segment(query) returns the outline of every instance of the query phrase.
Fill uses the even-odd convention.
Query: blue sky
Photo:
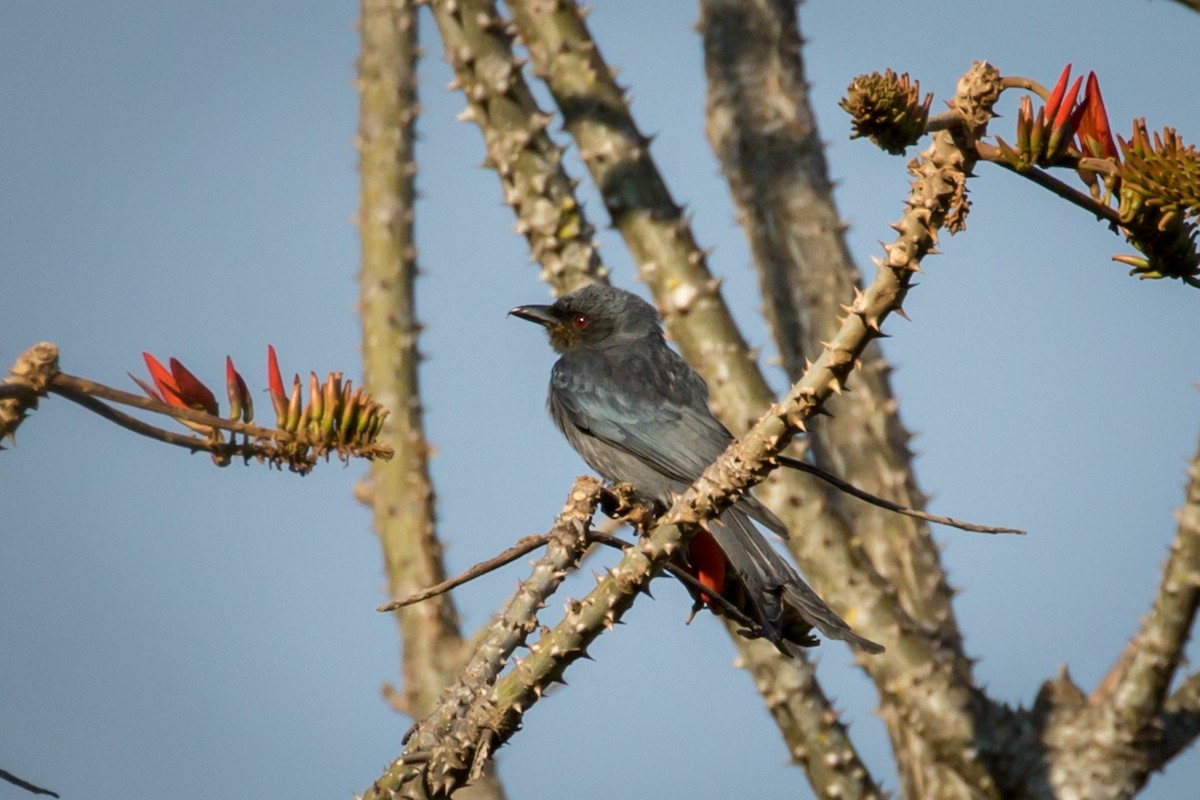
[[[364,788],[398,751],[407,722],[380,702],[379,684],[396,679],[398,648],[392,619],[374,612],[385,585],[367,513],[350,495],[363,467],[326,464],[304,479],[255,467],[214,468],[207,459],[138,438],[54,397],[22,426],[17,447],[0,454],[4,511],[0,528],[0,765],[73,798],[345,797]],[[266,343],[275,344],[285,371],[359,371],[357,301],[354,2],[169,4],[7,1],[0,19],[0,364],[40,339],[60,345],[64,370],[129,389],[143,350],[178,358],[216,385],[229,352],[254,386],[263,387]],[[1029,529],[1024,540],[938,531],[979,678],[994,696],[1025,705],[1063,663],[1090,689],[1136,626],[1156,586],[1200,424],[1200,293],[1175,283],[1136,282],[1108,258],[1129,248],[1093,220],[1004,171],[980,165],[967,232],[944,242],[886,341],[905,422],[919,432],[917,474],[938,512]],[[453,120],[464,101],[443,89],[451,77],[426,18],[418,217],[427,419],[449,567],[454,572],[549,524],[581,464],[546,419],[542,399],[552,355],[536,331],[504,317],[508,307],[546,297],[484,158],[478,130]],[[1200,17],[1171,2],[960,3],[940,18],[888,4],[808,2],[801,9],[809,81],[854,254],[865,265],[907,193],[902,161],[848,136],[838,97],[855,74],[888,67],[909,72],[942,102],[974,58],[1050,84],[1066,61],[1099,74],[1115,131],[1127,134],[1134,115],[1200,140],[1194,43]],[[568,676],[571,685],[535,708],[499,761],[512,798],[561,797],[543,764],[571,758],[572,798],[703,797],[809,795],[722,630],[705,617],[685,628],[688,598],[665,581]],[[704,135],[702,69],[694,3],[598,0],[589,21],[605,55],[632,89],[633,109],[677,200],[687,203],[737,316],[777,387],[784,385],[759,316],[750,259]],[[873,689],[838,645],[821,648],[821,676],[851,720],[869,763],[895,789]],[[456,594],[468,631],[485,622],[523,573],[518,565],[470,584]],[[1181,798],[1200,781],[1200,760],[1191,752],[1150,785],[1147,798]],[[620,240],[604,230],[602,252],[618,284],[641,290]],[[608,221],[594,192],[587,207],[599,228]],[[584,575],[548,612],[591,584]],[[0,784],[0,798],[24,796]]]

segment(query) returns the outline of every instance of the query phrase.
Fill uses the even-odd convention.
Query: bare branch
[[[846,248],[814,115],[809,105],[795,5],[785,0],[703,0],[701,19],[708,87],[708,136],[729,184],[759,272],[765,313],[789,377],[796,380],[858,293],[859,274]],[[936,675],[921,674],[912,663],[891,663],[896,649],[866,665],[884,694],[884,716],[900,761],[911,766],[911,776],[942,776],[941,755],[974,746],[972,730],[986,725],[988,704],[972,689],[971,664],[966,658],[937,549],[926,527],[830,495],[819,513],[800,487],[777,473],[759,494],[776,512],[785,511],[792,537],[788,545],[817,588],[837,608],[855,607],[857,625],[876,639],[887,639],[878,626],[899,631],[907,650],[921,637],[928,662],[946,667]],[[919,509],[926,501],[913,476],[908,433],[900,420],[882,352],[872,344],[854,377],[854,391],[839,397],[834,416],[813,422],[807,440],[817,466],[900,506]],[[910,717],[892,704],[908,702],[886,689],[905,674],[924,686],[908,699],[927,691],[947,701],[934,710],[926,731],[958,740],[960,745],[932,745],[913,733]],[[944,164],[951,167],[963,159],[948,148],[962,128],[963,113],[951,108],[939,133]],[[912,207],[897,229],[914,231],[920,210]],[[842,530],[851,530],[847,544],[840,544],[834,517],[843,517]],[[922,240],[920,255],[933,250],[937,230]],[[908,251],[914,240],[896,242],[888,253]],[[985,791],[986,778],[973,767],[975,786]],[[929,197],[916,194],[909,201],[928,207]],[[859,542],[870,561],[852,550],[849,542]],[[876,586],[888,586],[888,597],[875,597]],[[915,786],[907,786],[908,795],[924,794]]]
[[[695,531],[694,525],[715,517],[768,474],[779,452],[842,384],[868,343],[880,334],[879,325],[899,306],[909,285],[915,263],[931,246],[932,231],[958,209],[956,203],[962,200],[963,171],[971,161],[948,134],[939,134],[925,159],[914,163],[914,193],[922,200],[910,206],[921,211],[897,225],[907,247],[890,247],[889,257],[831,341],[802,379],[746,434],[735,441],[671,507],[651,534],[630,550],[585,599],[568,604],[567,614],[495,686],[494,692],[464,711],[462,724],[433,737],[446,749],[432,760],[421,787],[432,796],[447,795],[465,780],[477,759],[481,742],[504,743],[516,730],[524,713],[573,661],[586,655],[587,646],[604,630],[616,624],[637,595]],[[998,91],[994,89],[995,69],[979,63],[960,81],[959,103],[981,134]],[[398,762],[365,795],[376,799],[406,783],[413,776]],[[978,766],[951,755],[947,759],[969,779],[994,792],[994,786]],[[409,749],[423,748],[414,735]],[[418,730],[436,733],[423,724]]]
[[[376,610],[380,612],[395,611],[443,594],[457,587],[508,564],[526,554],[544,546],[549,540],[548,534],[526,536],[496,556],[476,564],[458,575],[416,593],[380,606]]]
[[[45,795],[56,798],[61,796],[55,792],[44,788],[31,783],[14,775],[6,770],[0,769],[0,779],[36,795]]]
[[[888,796],[871,773],[850,736],[847,724],[816,678],[815,666],[806,653],[800,651],[786,661],[794,668],[783,674],[790,680],[780,681],[781,671],[777,668],[778,650],[764,640],[756,640],[739,649],[740,664],[750,673],[788,747],[790,759],[804,770],[812,786],[820,791],[819,797],[844,798],[851,800],[882,800]]]
[[[1061,198],[1096,216],[1100,220],[1105,221],[1114,226],[1121,224],[1117,210],[1105,205],[1089,195],[1067,184],[1050,174],[1039,168],[1018,169],[1002,157],[1001,149],[985,143],[980,143],[975,147],[981,158],[1006,169],[1050,191]]]
[[[857,293],[860,277],[846,246],[815,118],[809,105],[795,5],[784,0],[704,0],[701,17],[708,88],[708,135],[729,184],[758,269],[765,314],[789,378],[796,381]],[[807,438],[816,465],[902,507],[918,508],[925,502],[913,476],[908,433],[900,422],[888,375],[891,370],[875,345],[866,352],[852,393],[839,398],[835,416],[815,421]],[[937,627],[939,640],[949,643],[967,673],[948,588],[928,530],[833,496],[832,505],[846,517],[877,572],[893,584],[905,612],[924,626]],[[792,526],[798,533],[794,549],[799,560],[821,533],[808,534],[809,526]],[[779,493],[791,492],[791,486],[779,485]],[[771,486],[762,497],[772,500]],[[962,115],[951,112],[958,125]]]

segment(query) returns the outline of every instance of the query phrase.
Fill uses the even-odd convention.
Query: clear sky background
[[[367,511],[350,497],[364,466],[323,465],[305,479],[256,466],[215,469],[208,459],[137,437],[53,397],[21,427],[17,447],[0,454],[0,766],[77,799],[242,797],[343,798],[363,789],[395,757],[408,722],[381,702],[379,685],[396,679],[398,647],[392,618],[375,612],[385,584]],[[357,316],[355,17],[355,2],[2,2],[0,6],[0,365],[40,339],[57,343],[65,371],[133,389],[125,371],[142,374],[141,351],[177,357],[217,387],[229,352],[256,388],[265,386],[265,345],[278,347],[285,372],[360,371]],[[1156,587],[1200,424],[1200,293],[1175,282],[1136,282],[1108,257],[1129,247],[1088,216],[1002,170],[980,165],[967,232],[945,241],[905,306],[913,322],[890,319],[886,344],[906,424],[919,432],[917,473],[937,512],[1029,529],[1024,539],[938,530],[978,678],[996,698],[1026,704],[1063,663],[1090,690],[1134,630]],[[581,464],[547,420],[542,403],[552,355],[538,331],[504,316],[510,306],[547,297],[484,158],[477,128],[453,121],[464,100],[443,90],[450,78],[431,22],[425,17],[418,222],[427,420],[450,571],[457,571],[550,524]],[[1166,0],[916,4],[811,0],[801,8],[808,74],[853,252],[866,265],[908,191],[903,161],[848,137],[848,119],[835,104],[854,75],[887,67],[912,73],[941,105],[974,58],[1051,84],[1066,61],[1099,74],[1115,130],[1127,135],[1135,115],[1200,140],[1198,15]],[[535,708],[499,763],[512,798],[810,797],[723,631],[706,616],[686,628],[687,595],[665,580],[568,675],[571,685]],[[632,88],[633,108],[677,200],[688,204],[733,308],[777,388],[784,385],[758,312],[751,261],[703,131],[702,59],[694,2],[597,0],[589,21],[605,55]],[[821,647],[821,676],[848,715],[867,760],[889,787],[897,788],[873,690],[837,643]],[[520,564],[470,584],[456,594],[468,632],[484,623],[525,572]],[[1147,798],[1184,798],[1200,783],[1200,758],[1193,749],[1148,787]],[[605,230],[603,252],[617,284],[642,291],[621,242]],[[552,602],[547,618],[592,582],[585,576]],[[1016,102],[1006,99],[1008,115],[992,128],[1010,140]],[[593,192],[587,208],[599,228],[608,220]],[[26,796],[0,783],[0,798]]]

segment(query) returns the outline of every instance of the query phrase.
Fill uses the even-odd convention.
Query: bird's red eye
[[[572,317],[572,323],[575,328],[581,330],[587,328],[591,323],[591,318],[584,314],[577,314]]]

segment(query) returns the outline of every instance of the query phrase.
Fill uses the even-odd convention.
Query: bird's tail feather
[[[828,638],[843,640],[868,653],[882,652],[884,647],[853,632],[847,623],[828,607],[740,509],[728,510],[718,521],[710,524],[709,531],[729,562],[731,568],[743,585],[749,608],[760,624],[764,635],[778,645],[798,637],[794,634],[790,635],[796,614],[807,626],[814,627]],[[798,644],[812,644],[804,640],[805,630]]]

